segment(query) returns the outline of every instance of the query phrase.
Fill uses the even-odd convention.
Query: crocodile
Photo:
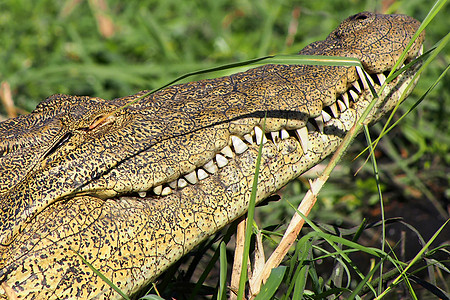
[[[411,92],[407,88],[417,70],[417,64],[389,82],[385,80],[421,23],[406,15],[386,15],[364,12],[347,18],[324,40],[307,45],[299,54],[348,57],[360,59],[363,68],[352,66],[286,65],[271,64],[261,66],[228,76],[175,85],[151,94],[146,90],[130,96],[112,100],[84,96],[54,95],[41,102],[32,113],[0,122],[0,298],[51,299],[114,299],[120,296],[82,260],[81,256],[124,292],[132,295],[151,282],[173,263],[205,239],[246,212],[249,201],[259,146],[263,142],[257,197],[258,202],[266,198],[335,151],[345,135],[352,127],[373,98],[370,85],[378,91],[381,85],[386,84],[366,122],[375,122],[395,106],[403,94]],[[424,36],[421,32],[408,52],[405,62],[409,63],[421,54]]]

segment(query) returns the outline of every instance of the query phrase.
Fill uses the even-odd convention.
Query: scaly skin
[[[99,122],[102,117],[145,93],[108,101],[98,98],[58,95],[46,99],[30,114],[0,123],[0,283],[4,290],[0,297],[15,295],[29,299],[109,299],[117,297],[110,287],[92,272],[75,253],[76,251],[126,293],[132,294],[155,278],[171,264],[206,238],[245,212],[249,199],[258,147],[254,141],[267,113],[266,129],[268,141],[263,147],[257,201],[262,200],[333,152],[372,98],[353,67],[280,65],[268,65],[226,77],[172,86],[142,99]],[[347,19],[323,41],[313,43],[299,53],[304,54],[356,57],[362,61],[365,71],[370,74],[382,73],[390,70],[419,26],[419,22],[407,16],[361,13]],[[414,67],[389,83],[368,120],[375,121],[394,106],[415,72]],[[408,60],[416,57],[425,36],[421,35],[409,52]],[[330,119],[325,115],[322,122],[322,109],[332,115]],[[361,92],[351,84],[358,81]],[[379,88],[379,79],[375,76],[375,88]]]

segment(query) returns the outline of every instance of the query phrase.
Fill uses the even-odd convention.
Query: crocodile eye
[[[91,123],[91,124],[88,128],[88,130],[92,130],[97,129],[103,126],[112,122],[114,122],[115,118],[115,116],[106,114],[107,115],[100,115],[95,118]]]
[[[102,119],[102,118],[106,117],[104,115],[100,115],[96,117],[91,123],[89,127],[89,130],[95,129],[96,127],[101,126],[99,125],[103,122]]]

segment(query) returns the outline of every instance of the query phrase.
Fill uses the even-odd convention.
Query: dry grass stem
[[[9,83],[5,81],[2,81],[0,87],[0,98],[6,111],[8,117],[11,118],[17,117],[17,111],[14,104],[12,97],[11,89]]]
[[[259,275],[259,276],[255,281],[259,285],[254,287],[256,288],[258,293],[262,284],[266,281],[270,274],[272,269],[278,267],[281,262],[295,241],[304,223],[304,219],[297,213],[295,213],[291,220],[289,225],[282,239],[279,244],[265,264],[263,271]],[[329,176],[322,176],[311,182],[310,180],[310,189],[305,195],[298,208],[299,211],[306,216],[308,216],[312,208],[316,202],[318,193],[327,180]]]
[[[16,294],[14,290],[5,282],[3,282],[2,284],[1,282],[1,287],[4,289],[5,293],[8,298],[8,299],[13,300],[17,300],[19,299]]]
[[[253,269],[251,273],[249,271],[250,276],[249,277],[249,286],[250,290],[249,294],[248,299],[252,299],[259,293],[260,287],[259,276],[263,271],[265,264],[265,257],[264,250],[262,242],[262,235],[260,230],[255,235],[255,240],[256,244],[255,245]]]
[[[115,29],[114,24],[111,17],[109,16],[107,4],[105,0],[88,0],[97,21],[97,26],[100,33],[103,37],[108,38],[112,37],[115,33]]]
[[[237,292],[239,289],[239,282],[241,274],[244,247],[245,235],[246,226],[247,222],[247,218],[242,217],[237,227],[236,240],[234,255],[233,267],[232,271],[230,287],[231,292],[230,295],[229,300],[237,300]]]

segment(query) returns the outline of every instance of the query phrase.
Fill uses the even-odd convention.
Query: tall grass
[[[107,9],[99,10],[92,1],[20,0],[5,0],[0,2],[0,41],[0,81],[10,85],[16,106],[24,111],[31,111],[38,102],[55,92],[113,98],[128,95],[140,90],[156,88],[185,73],[210,67],[272,54],[293,54],[311,42],[323,38],[344,18],[359,11],[376,10],[388,13],[399,12],[424,20],[432,5],[429,1],[394,1],[390,7],[383,7],[384,2],[345,0],[333,1],[271,1],[267,0],[165,1],[129,1],[107,0]],[[448,179],[450,160],[449,110],[450,98],[448,67],[450,56],[448,44],[426,68],[412,95],[399,109],[398,116],[415,107],[382,141],[374,154],[377,159],[378,183],[371,174],[371,166],[365,165],[356,178],[351,175],[363,163],[364,157],[338,166],[321,192],[315,209],[308,218],[316,223],[303,230],[299,240],[269,283],[275,283],[265,291],[278,299],[334,298],[344,294],[356,298],[363,295],[367,298],[381,297],[388,286],[399,294],[404,293],[397,283],[404,281],[408,297],[421,299],[427,290],[444,298],[449,291],[448,256],[450,235],[446,227],[430,246],[426,244],[447,220],[432,207],[449,205],[450,192]],[[215,258],[228,259],[232,250],[209,242],[191,255],[211,256],[212,260],[200,263],[197,269],[205,272],[189,270],[159,280],[160,292],[180,298],[177,288],[180,282],[194,282],[196,289],[183,285],[183,294],[197,300],[205,294],[222,296],[230,291],[224,290],[223,277],[219,280],[208,271],[214,269]],[[251,228],[263,235],[265,249],[275,246],[279,241],[283,225],[295,212],[290,203],[296,206],[307,188],[306,180],[300,179],[283,190],[283,200],[257,209],[255,217],[258,227],[250,223]],[[444,5],[427,28],[426,49],[430,48],[449,35],[448,5]],[[364,138],[359,138],[347,151],[347,162],[354,158],[365,145]],[[383,195],[386,211],[385,227],[379,221],[379,191]],[[381,229],[387,227],[386,238],[392,248],[381,250]],[[372,136],[377,136],[383,129],[377,126],[369,130]],[[405,217],[402,222],[392,217]],[[225,242],[230,239],[230,234],[225,234]],[[1,105],[0,113],[7,114]],[[424,264],[417,265],[416,257]]]

